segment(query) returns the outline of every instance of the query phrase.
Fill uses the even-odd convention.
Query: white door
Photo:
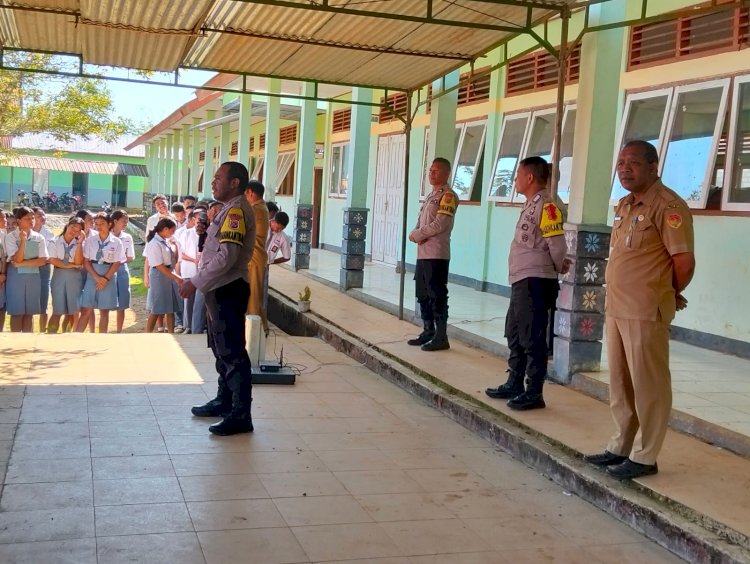
[[[405,135],[388,135],[379,137],[372,226],[372,260],[395,266],[399,258],[404,180],[404,161]]]

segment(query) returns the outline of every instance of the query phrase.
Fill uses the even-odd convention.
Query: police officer
[[[409,240],[418,245],[415,278],[416,297],[419,303],[423,322],[423,330],[417,338],[408,341],[408,345],[419,346],[425,351],[433,351],[449,349],[449,342],[447,336],[448,302],[448,291],[447,287],[450,252],[450,237],[459,200],[448,184],[452,167],[447,159],[437,157],[433,162],[429,170],[429,179],[432,189],[421,207],[416,227],[409,233]]]
[[[255,223],[253,211],[244,194],[248,181],[248,171],[241,163],[225,162],[216,170],[212,183],[213,197],[224,205],[209,227],[197,274],[190,280],[183,283],[179,294],[186,299],[198,289],[204,294],[207,312],[209,344],[216,359],[216,369],[219,375],[217,397],[205,404],[191,408],[193,415],[201,417],[225,417],[222,421],[209,427],[210,432],[221,436],[253,431],[251,415],[251,365],[245,346],[245,313],[249,297],[248,268],[255,242]]]
[[[613,223],[610,254],[606,272],[606,328],[610,383],[610,405],[616,429],[603,453],[586,456],[587,462],[607,468],[608,473],[619,479],[630,479],[658,473],[656,460],[664,440],[670,415],[672,398],[669,364],[669,326],[677,311],[686,307],[687,302],[681,293],[691,281],[695,267],[692,217],[685,201],[662,184],[658,176],[658,155],[654,146],[644,140],[627,142],[618,155],[617,172],[621,185],[631,193],[618,202]]]
[[[555,303],[559,289],[557,274],[563,272],[566,249],[562,214],[546,188],[549,177],[549,166],[542,157],[528,157],[520,162],[515,180],[515,191],[527,198],[517,223],[509,255],[509,280],[511,284],[511,298],[506,318],[505,333],[510,351],[507,382],[495,388],[488,388],[485,393],[492,398],[509,399],[508,406],[517,410],[528,410],[546,407],[542,392],[548,360],[547,328],[551,309]],[[524,376],[528,377],[524,388]]]

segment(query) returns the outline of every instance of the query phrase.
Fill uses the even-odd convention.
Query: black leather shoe
[[[221,436],[225,436],[243,433],[253,432],[254,428],[250,417],[244,418],[240,418],[228,416],[218,423],[214,424],[209,427],[209,431],[214,434]]]
[[[594,454],[590,455],[586,455],[583,457],[585,461],[598,466],[605,466],[618,465],[629,459],[625,456],[617,455],[608,451],[604,451],[603,453]]]
[[[507,402],[508,407],[515,410],[528,410],[545,408],[546,406],[542,394],[533,394],[525,392]]]
[[[658,468],[657,464],[650,465],[637,463],[627,458],[625,461],[618,465],[607,468],[607,473],[613,477],[620,480],[627,480],[658,473]]]
[[[516,397],[524,393],[524,389],[520,388],[510,387],[507,383],[494,388],[487,388],[485,391],[486,395],[494,399],[511,399]]]
[[[225,417],[231,410],[231,404],[226,404],[215,398],[203,405],[198,406],[194,406],[190,409],[192,414],[197,417]]]
[[[434,335],[434,331],[432,332],[423,332],[415,338],[407,340],[407,344],[413,346],[420,346],[425,344],[429,342],[433,339]]]
[[[421,346],[421,350],[429,352],[433,351],[437,351],[450,349],[449,341],[445,338],[439,338],[436,336],[432,339],[426,343]]]

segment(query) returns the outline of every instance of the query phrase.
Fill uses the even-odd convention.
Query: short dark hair
[[[148,233],[147,238],[147,242],[149,242],[153,239],[155,235],[161,231],[166,228],[176,228],[176,224],[174,220],[168,217],[162,217],[157,223],[153,229]]]
[[[449,171],[451,171],[451,164],[449,160],[445,158],[441,157],[437,157],[433,159],[433,164],[439,164],[443,166]]]
[[[282,211],[278,211],[280,212],[277,212],[273,219],[275,222],[281,225],[285,228],[288,225],[289,221],[289,217],[287,213]]]
[[[228,161],[221,164],[221,166],[226,166],[228,170],[227,174],[230,182],[235,179],[239,179],[239,186],[243,193],[247,186],[249,179],[249,174],[247,168],[242,164],[236,161]]]
[[[280,209],[278,205],[275,202],[271,201],[267,201],[266,204],[267,208],[270,213],[278,213]]]
[[[116,209],[111,215],[111,220],[114,222],[119,220],[123,218],[124,217],[128,217],[128,215],[126,211],[121,209]]]
[[[218,206],[220,207],[224,205],[222,202],[215,200],[211,200],[208,205],[208,209]]]
[[[637,139],[628,141],[623,145],[622,149],[632,147],[636,147],[642,149],[646,160],[649,164],[658,162],[659,158],[658,153],[654,145],[644,140]]]
[[[91,211],[85,209],[81,209],[76,212],[75,217],[78,217],[85,220],[85,219],[89,217],[93,217],[93,215]]]
[[[42,207],[35,206],[31,208],[34,214],[45,213]]]
[[[532,174],[536,181],[545,187],[549,181],[550,173],[550,168],[546,160],[541,157],[535,156],[531,156],[520,161],[519,165],[519,169],[522,167]]]
[[[20,206],[13,209],[13,214],[16,220],[19,220],[28,215],[33,215],[34,213],[32,209],[26,206]]]
[[[256,180],[250,180],[247,185],[246,189],[252,192],[260,198],[263,198],[265,190],[264,185],[260,182]]]
[[[191,195],[187,195],[183,197],[183,202],[190,200],[194,203],[198,200],[197,199],[195,196]]]
[[[171,205],[171,211],[174,212],[183,212],[185,211],[185,207],[182,203],[178,202],[176,202]]]
[[[157,194],[152,197],[152,204],[156,202],[157,200],[161,200],[168,201],[167,197],[163,194]]]

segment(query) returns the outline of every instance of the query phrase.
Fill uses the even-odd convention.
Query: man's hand
[[[567,274],[573,262],[570,258],[565,258],[562,265],[561,269],[560,274]]]
[[[677,293],[675,297],[676,301],[676,311],[680,311],[686,308],[688,303],[688,301],[682,294],[678,293]]]
[[[410,233],[408,238],[409,238],[410,241],[416,243],[416,241],[413,235],[413,233]]]
[[[184,280],[180,287],[179,292],[180,297],[185,299],[189,298],[195,294],[196,288],[190,280]]]

